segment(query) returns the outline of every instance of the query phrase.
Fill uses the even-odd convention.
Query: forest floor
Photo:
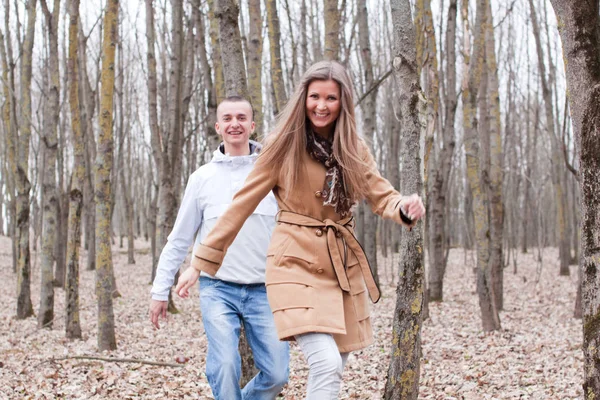
[[[94,292],[95,272],[82,270],[80,276],[80,311],[83,340],[69,341],[64,338],[65,291],[57,288],[55,298],[55,320],[53,329],[38,330],[36,317],[16,321],[16,275],[12,272],[10,239],[0,236],[0,279],[4,284],[0,297],[3,310],[0,314],[0,399],[213,399],[204,373],[206,343],[198,302],[198,290],[187,300],[175,299],[181,313],[169,317],[159,330],[153,330],[148,318],[151,264],[147,242],[136,241],[136,265],[127,265],[126,249],[114,248],[113,255],[118,289],[122,296],[114,300],[114,309],[118,350],[99,354],[96,349],[96,298]],[[444,302],[430,304],[430,318],[424,322],[422,332],[423,351],[419,399],[581,399],[583,368],[581,321],[573,318],[577,276],[577,268],[573,265],[570,277],[558,277],[557,249],[544,249],[541,264],[532,253],[518,254],[516,274],[512,264],[504,272],[504,310],[500,315],[502,330],[491,333],[482,332],[473,271],[474,255],[457,249],[450,252],[445,283]],[[390,350],[395,294],[392,267],[398,261],[381,257],[380,264],[383,298],[371,308],[376,344],[351,355],[345,368],[341,399],[381,399],[385,385]],[[290,381],[282,393],[284,399],[302,400],[307,374],[307,365],[297,347],[291,346]],[[81,355],[139,359],[172,363],[180,356],[190,360],[179,368],[128,363],[64,358]],[[32,255],[32,300],[36,313],[39,305],[39,253]]]

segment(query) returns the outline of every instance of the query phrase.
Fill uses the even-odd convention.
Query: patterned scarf
[[[325,166],[326,170],[326,176],[321,195],[323,199],[323,204],[334,207],[335,211],[343,218],[349,215],[353,202],[347,195],[343,177],[342,169],[333,155],[332,143],[320,135],[316,134],[310,129],[306,133],[307,141],[307,150],[311,157]]]

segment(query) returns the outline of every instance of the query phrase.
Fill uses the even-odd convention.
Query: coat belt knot
[[[294,225],[312,227],[318,228],[326,232],[327,244],[329,254],[340,288],[347,293],[351,290],[346,271],[347,267],[347,250],[348,248],[353,252],[357,259],[365,282],[372,302],[377,303],[381,297],[379,288],[375,280],[367,258],[362,247],[350,229],[354,225],[353,217],[348,217],[338,221],[334,221],[330,219],[321,220],[308,216],[284,210],[280,210],[276,218],[278,222]],[[344,251],[343,259],[342,257],[337,242],[338,237],[342,240]]]

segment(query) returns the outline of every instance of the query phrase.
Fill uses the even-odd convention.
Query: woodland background
[[[576,25],[600,27],[598,3],[591,0],[588,9],[569,0],[390,0],[107,0],[1,0],[0,57],[2,76],[0,138],[0,236],[0,272],[4,281],[0,375],[7,397],[120,397],[162,397],[161,390],[185,390],[191,398],[211,395],[202,374],[205,345],[197,303],[170,300],[171,325],[155,333],[150,328],[146,308],[158,257],[172,226],[188,176],[209,159],[219,140],[214,129],[216,104],[227,95],[240,94],[252,100],[259,139],[268,133],[299,77],[314,60],[337,59],[348,67],[354,79],[357,125],[374,152],[382,174],[404,193],[422,192],[427,204],[427,219],[409,233],[374,216],[365,204],[357,207],[358,235],[386,293],[385,303],[373,306],[379,342],[351,361],[344,388],[346,398],[417,398],[454,398],[576,398],[590,389],[599,395],[598,358],[585,350],[598,339],[597,297],[590,295],[599,283],[594,274],[588,281],[576,264],[599,261],[584,254],[598,239],[594,216],[599,210],[589,200],[592,157],[599,141],[597,122],[583,132],[567,83],[575,82],[565,66],[574,53],[563,52],[566,34],[578,32],[567,19],[556,18],[564,8],[580,12]],[[174,362],[174,358],[191,358],[180,368],[56,359],[84,355]],[[306,370],[296,350],[285,398],[301,398]],[[575,97],[589,99],[596,87],[592,79]],[[242,342],[245,375],[252,374],[251,356]],[[595,140],[581,146],[585,131]],[[599,53],[589,66],[599,71]]]

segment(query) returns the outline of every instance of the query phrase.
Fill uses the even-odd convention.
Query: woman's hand
[[[411,220],[413,225],[425,214],[425,208],[423,204],[422,200],[420,196],[416,194],[413,194],[409,196],[403,196],[400,205],[402,212]]]
[[[192,267],[188,267],[184,272],[184,273],[180,275],[175,291],[181,298],[187,298],[189,295],[189,290],[193,285],[197,283],[201,272]]]

